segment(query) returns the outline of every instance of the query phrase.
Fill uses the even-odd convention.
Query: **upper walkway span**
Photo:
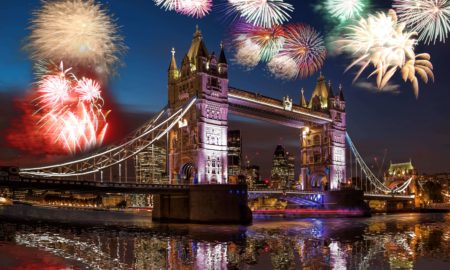
[[[292,100],[287,97],[283,100],[276,99],[255,93],[231,87],[228,87],[228,94],[229,112],[238,115],[276,123],[295,128],[302,128],[309,122],[319,124],[331,123],[333,121],[328,114],[314,111],[311,110],[292,103]]]

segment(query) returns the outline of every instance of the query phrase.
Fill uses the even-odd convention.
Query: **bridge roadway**
[[[190,190],[191,185],[185,184],[152,184],[140,183],[118,182],[103,182],[93,181],[43,178],[25,177],[17,175],[10,175],[8,176],[0,176],[0,186],[16,188],[32,188],[41,189],[64,190],[71,190],[89,192],[127,193],[151,193],[155,194],[164,193],[185,193]],[[278,189],[248,189],[248,196],[259,194],[263,195],[304,196],[309,196],[326,195],[323,191],[300,190]],[[364,199],[381,200],[413,200],[415,195],[389,194],[368,193],[364,192]],[[245,194],[246,190],[242,190],[242,186],[236,185],[236,189],[232,188],[234,185],[230,185],[231,192],[237,192]]]
[[[68,190],[90,192],[126,193],[178,193],[176,192],[184,193],[189,191],[189,185],[177,184],[170,185],[168,184],[156,184],[134,183],[103,182],[95,181],[75,180],[63,179],[65,180],[46,178],[39,178],[15,176],[0,176],[0,186],[16,188],[23,188],[48,189],[55,190]]]

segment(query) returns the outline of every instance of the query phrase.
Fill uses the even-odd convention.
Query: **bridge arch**
[[[197,181],[196,177],[197,173],[197,170],[193,162],[188,162],[181,166],[179,173],[181,183],[186,184],[191,184],[196,182]]]
[[[316,172],[312,174],[310,178],[310,184],[313,189],[328,190],[329,188],[329,183],[327,175],[323,172]]]

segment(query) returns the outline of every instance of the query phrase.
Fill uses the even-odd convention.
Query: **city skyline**
[[[365,80],[351,86],[352,73],[343,74],[347,60],[341,57],[330,56],[326,61],[322,72],[332,83],[334,90],[342,82],[347,103],[348,129],[364,156],[370,159],[374,157],[382,158],[387,148],[387,160],[398,161],[412,159],[420,172],[435,173],[446,171],[446,159],[450,150],[447,139],[450,129],[449,123],[446,119],[450,112],[445,103],[450,94],[444,89],[448,83],[444,73],[449,52],[445,48],[445,44],[437,44],[433,46],[422,46],[431,52],[436,75],[436,82],[422,85],[419,100],[415,99],[409,84],[402,84],[398,94],[376,92],[359,89],[369,86]],[[123,58],[124,65],[118,71],[118,76],[114,77],[105,92],[116,105],[113,117],[124,121],[115,121],[112,138],[118,139],[133,128],[142,124],[147,116],[163,107],[167,101],[166,92],[166,73],[170,58],[170,49],[175,46],[177,63],[181,61],[182,56],[187,49],[196,25],[202,30],[207,47],[219,53],[219,43],[227,38],[227,27],[223,20],[210,15],[201,20],[196,20],[165,12],[154,6],[151,1],[136,1],[132,3],[122,3],[118,1],[111,1],[103,4],[115,15],[129,49]],[[10,122],[17,114],[12,102],[23,96],[33,81],[31,63],[21,48],[28,32],[27,27],[32,11],[39,7],[39,1],[29,1],[23,5],[6,0],[2,14],[3,20],[11,20],[11,26],[2,28],[6,38],[0,52],[3,74],[0,78],[0,92],[2,104],[0,124],[3,139],[0,143],[2,148],[6,147],[3,135]],[[273,78],[260,66],[252,71],[245,70],[232,61],[233,53],[226,46],[226,53],[230,63],[230,86],[247,89],[277,98],[290,95],[298,105],[301,87],[305,88],[305,97],[309,99],[319,73],[304,80],[286,82]],[[251,126],[253,130],[243,131],[243,140],[249,142],[244,147],[244,155],[250,156],[257,152],[262,157],[269,156],[273,146],[279,143],[281,138],[289,151],[298,154],[298,130],[287,128],[279,128],[267,123],[235,117],[230,120],[230,128],[236,129],[242,126]],[[327,22],[314,12],[312,2],[302,10],[298,9],[291,21],[302,21],[312,24],[322,32],[326,31]],[[3,153],[0,160],[23,160],[28,154],[9,149]],[[387,7],[389,1],[374,1],[375,8]],[[269,168],[271,159],[261,161],[261,167]],[[138,26],[148,24],[148,28]],[[135,14],[132,19],[130,14]]]

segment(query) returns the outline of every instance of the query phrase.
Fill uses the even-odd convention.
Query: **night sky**
[[[446,44],[438,43],[434,45],[416,47],[416,52],[430,52],[436,81],[425,85],[421,81],[419,99],[415,99],[411,86],[395,77],[388,91],[378,91],[372,85],[373,79],[363,80],[352,86],[353,72],[343,73],[350,60],[343,57],[328,56],[322,71],[327,80],[331,80],[335,90],[342,83],[347,104],[347,121],[348,131],[366,161],[372,161],[374,157],[381,159],[386,152],[386,161],[398,162],[411,160],[420,173],[433,173],[450,171],[450,105],[450,75],[448,66],[450,62],[450,39]],[[164,107],[167,101],[167,70],[170,58],[170,48],[175,47],[178,64],[188,49],[197,23],[200,28],[209,51],[218,53],[221,40],[226,40],[229,23],[221,16],[222,1],[213,1],[216,5],[211,14],[200,20],[165,11],[155,6],[152,0],[111,0],[102,2],[114,15],[129,49],[123,58],[123,66],[119,68],[117,76],[112,78],[107,91],[117,105],[117,112],[123,121],[115,122],[111,129],[127,131],[143,123],[148,116]],[[31,64],[26,53],[21,49],[29,32],[27,28],[32,11],[40,7],[40,0],[1,0],[0,16],[0,129],[2,133],[0,161],[23,160],[28,155],[8,148],[4,139],[4,133],[16,113],[12,102],[23,97],[33,81]],[[254,163],[262,166],[264,177],[268,174],[273,151],[278,143],[285,145],[289,151],[298,153],[298,131],[257,121],[233,117],[229,127],[241,129],[244,145],[244,152]],[[306,96],[309,100],[318,73],[306,79],[287,82],[272,77],[265,69],[264,63],[250,71],[233,64],[231,48],[226,48],[230,66],[229,77],[231,86],[278,98],[289,95],[298,103],[300,89],[304,87]],[[331,30],[331,26],[315,8],[316,4],[324,1],[289,0],[296,7],[291,22],[302,22],[310,24],[324,34]],[[373,10],[388,8],[392,1],[372,1]]]

